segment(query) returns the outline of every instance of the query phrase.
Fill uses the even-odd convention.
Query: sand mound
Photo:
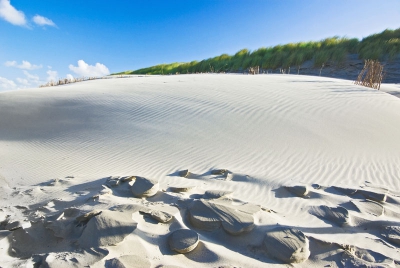
[[[308,186],[304,185],[296,185],[294,186],[285,186],[285,190],[286,189],[290,192],[299,197],[305,197],[309,193],[310,189]]]
[[[172,220],[173,218],[174,217],[170,214],[169,213],[157,210],[148,209],[144,208],[140,208],[142,209],[138,210],[142,213],[149,215],[154,219],[162,223],[166,223]]]
[[[179,172],[179,176],[186,178],[190,175],[190,173],[188,169],[184,170],[183,170]]]
[[[214,175],[224,175],[229,172],[227,171],[229,170],[224,169],[215,169],[211,171],[211,174]]]
[[[84,214],[77,217],[76,216],[76,221],[80,223],[78,224],[87,224],[88,221],[92,218],[102,213],[102,211],[100,210],[94,210]]]
[[[310,255],[309,246],[309,242],[306,236],[300,231],[292,228],[282,227],[277,227],[267,232],[264,239],[264,245],[269,255],[274,258],[278,259],[286,263],[298,263],[306,261]]]
[[[169,236],[168,241],[170,248],[175,251],[179,253],[187,253],[195,249],[197,246],[199,242],[199,237],[197,233],[195,231],[187,229],[180,229],[175,231]]]
[[[151,267],[151,263],[146,259],[142,257],[134,255],[126,255],[106,261],[106,263],[105,267],[108,268],[147,268]]]
[[[363,213],[370,214],[376,216],[376,217],[383,216],[385,210],[382,204],[379,203],[371,200],[366,200],[362,201],[352,201],[353,204]]]
[[[223,199],[231,197],[233,193],[232,191],[223,191],[213,190],[209,190],[205,192],[204,197],[204,198],[209,199]]]
[[[349,196],[349,197],[356,198],[364,198],[383,203],[387,200],[387,192],[389,191],[376,190],[375,188],[375,191],[360,189],[342,188],[344,187],[333,186],[334,189]]]
[[[101,213],[91,218],[88,222],[81,236],[78,241],[81,246],[86,248],[95,247],[107,246],[111,245],[115,245],[123,241],[126,236],[133,232],[136,227],[136,223],[132,219],[130,213],[124,213],[108,211],[102,211]]]
[[[184,192],[188,192],[196,188],[195,186],[190,186],[186,187],[169,187],[169,190],[176,193]]]
[[[79,209],[75,208],[68,208],[62,212],[59,216],[57,216],[55,220],[50,220],[44,224],[46,228],[52,230],[55,236],[60,238],[69,239],[77,239],[82,233],[84,226],[90,218],[87,216],[92,215],[97,215],[101,213],[101,211],[96,211],[95,213],[91,212],[78,216],[82,213]]]
[[[210,201],[201,199],[199,200],[194,200],[188,208],[189,220],[196,228],[207,230],[213,230],[222,226],[224,230],[233,235],[238,235],[252,230],[254,226],[254,219],[252,215],[255,212],[247,212],[244,207],[242,211],[240,206],[233,206],[230,201],[222,201],[214,200]]]
[[[131,188],[132,194],[136,197],[150,197],[154,195],[158,192],[159,188],[159,183],[156,181],[140,177],[137,177],[134,183]]]
[[[389,226],[385,228],[383,235],[385,237],[391,242],[400,246],[400,226]]]
[[[122,180],[121,180],[119,176],[109,176],[111,177],[107,178],[106,182],[106,186],[111,187],[115,187],[119,185]]]
[[[387,194],[385,193],[374,192],[365,190],[361,190],[357,191],[359,192],[363,195],[368,199],[373,200],[379,202],[385,202],[387,199]]]
[[[351,224],[351,217],[347,209],[344,208],[339,206],[340,207],[331,207],[323,205],[318,207],[313,207],[310,211],[311,214],[316,216],[327,220],[330,221],[339,226],[350,226]]]
[[[333,190],[334,189],[340,193],[342,193],[346,195],[350,196],[354,195],[357,191],[357,189],[346,188],[344,187],[336,186],[332,186]]]

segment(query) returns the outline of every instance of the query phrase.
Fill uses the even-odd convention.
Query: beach
[[[54,87],[0,92],[0,267],[7,267],[72,267],[241,267],[286,266],[292,262],[297,267],[395,267],[400,266],[400,99],[390,92],[396,92],[398,85],[382,85],[382,91],[354,85],[352,81],[325,77],[275,74],[255,75],[219,74],[147,76],[94,80]],[[188,253],[179,253],[171,237],[174,232],[182,229],[194,231],[199,237]],[[294,244],[281,242],[290,235]]]

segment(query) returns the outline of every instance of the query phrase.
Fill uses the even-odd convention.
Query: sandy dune
[[[387,93],[353,85],[351,81],[319,77],[288,75],[179,75],[96,80],[63,86],[0,93],[0,267],[81,267],[87,265],[91,267],[242,267],[283,266],[293,262],[296,267],[354,267],[365,265],[372,267],[400,267],[400,99]],[[398,85],[383,85],[382,90],[396,93]]]

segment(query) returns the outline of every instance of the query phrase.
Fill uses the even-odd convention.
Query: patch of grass
[[[247,49],[243,49],[232,55],[225,54],[200,61],[194,61],[187,63],[180,63],[162,64],[133,71],[120,72],[116,74],[164,74],[210,72],[237,72],[243,71],[250,67],[259,66],[263,69],[273,69],[295,67],[299,70],[299,68],[305,61],[312,61],[314,66],[319,68],[329,62],[335,64],[341,64],[345,61],[348,54],[358,54],[360,59],[384,60],[395,60],[400,54],[400,28],[395,30],[386,30],[380,33],[371,35],[361,40],[335,36],[315,42],[314,41],[285,44],[267,48],[263,47],[253,51]]]
[[[359,45],[358,52],[361,59],[386,60],[384,59],[392,60],[396,58],[400,53],[400,29],[392,30],[388,29],[378,34],[374,34],[367,37],[362,40]]]

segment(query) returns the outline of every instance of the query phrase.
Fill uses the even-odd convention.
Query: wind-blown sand
[[[400,263],[400,99],[384,92],[353,85],[351,81],[319,77],[288,75],[177,75],[97,80],[63,86],[0,93],[0,267],[81,267],[87,265],[91,267],[241,267],[284,266],[292,261],[296,267],[397,267]],[[398,91],[398,85],[383,85],[386,92]]]

